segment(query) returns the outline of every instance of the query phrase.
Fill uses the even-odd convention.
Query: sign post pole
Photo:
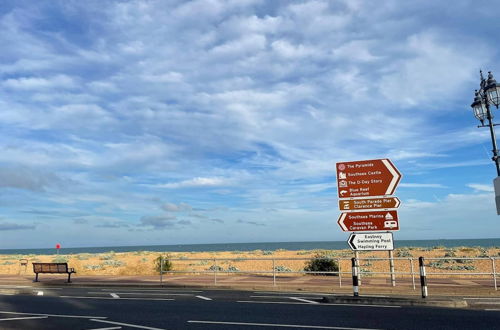
[[[389,260],[390,272],[391,284],[394,288],[396,285],[396,283],[394,269],[394,265],[393,252],[391,249],[389,252]]]
[[[357,273],[358,285],[361,285],[361,278],[359,270],[360,269],[359,264],[359,251],[355,251],[354,253],[355,257],[355,267],[356,267],[358,271]]]

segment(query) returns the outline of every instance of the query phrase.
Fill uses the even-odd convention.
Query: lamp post
[[[500,216],[500,166],[499,151],[497,147],[495,132],[494,128],[497,124],[493,124],[493,115],[489,107],[493,105],[498,109],[500,102],[500,84],[498,84],[494,78],[492,73],[488,71],[488,75],[487,79],[484,78],[481,70],[480,72],[480,89],[475,91],[475,97],[473,102],[471,105],[475,117],[482,123],[477,127],[489,127],[492,142],[493,150],[492,149],[493,155],[492,160],[494,161],[496,166],[497,176],[494,180],[494,184],[496,200],[497,212]],[[485,120],[487,120],[487,124],[485,124]]]

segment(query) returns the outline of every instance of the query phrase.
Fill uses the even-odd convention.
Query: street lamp
[[[497,146],[494,128],[497,124],[493,124],[493,115],[490,109],[490,105],[494,105],[498,109],[500,102],[500,84],[498,84],[494,78],[492,73],[488,71],[488,75],[487,79],[484,78],[481,70],[480,75],[481,81],[479,90],[475,90],[475,95],[473,103],[471,105],[474,115],[481,123],[480,127],[489,127],[493,148],[493,155],[492,159],[495,163],[497,172],[497,176],[494,180],[494,184],[497,210],[497,214],[500,215],[500,176],[499,151]],[[484,124],[487,119],[487,125]]]

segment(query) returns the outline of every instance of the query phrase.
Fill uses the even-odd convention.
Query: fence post
[[[428,295],[427,283],[426,278],[426,274],[424,261],[424,257],[419,257],[420,277],[421,282],[422,298],[426,298]]]
[[[353,294],[355,297],[359,296],[359,290],[358,275],[358,271],[356,263],[356,258],[353,258],[351,259],[352,263],[352,270],[353,288]]]
[[[415,281],[414,271],[413,258],[409,258],[411,271],[412,280],[413,290],[416,290]]]
[[[394,263],[393,252],[391,249],[389,252],[389,257],[390,275],[391,283],[392,287],[394,287],[396,286],[396,282],[394,270]]]
[[[497,285],[496,273],[495,258],[493,257],[491,257],[492,265],[492,271],[493,275],[494,283],[495,290],[498,290]]]
[[[214,258],[214,285],[218,284],[217,283],[217,260],[218,259]]]
[[[341,261],[339,257],[337,260],[338,261],[339,275],[339,287],[342,287],[342,276],[341,265]]]
[[[276,273],[275,260],[273,257],[272,261],[273,271],[273,286],[276,286]]]
[[[160,286],[163,286],[163,258],[161,254],[160,256],[160,264],[159,262],[160,268],[159,266],[160,270]]]

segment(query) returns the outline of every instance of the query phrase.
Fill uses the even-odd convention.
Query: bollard
[[[419,257],[420,277],[421,282],[422,298],[426,298],[428,295],[427,283],[426,276],[425,266],[424,261],[424,257]]]
[[[351,258],[352,264],[352,269],[353,287],[353,295],[356,297],[360,296],[359,295],[359,289],[358,276],[358,272],[356,262],[356,258]]]

